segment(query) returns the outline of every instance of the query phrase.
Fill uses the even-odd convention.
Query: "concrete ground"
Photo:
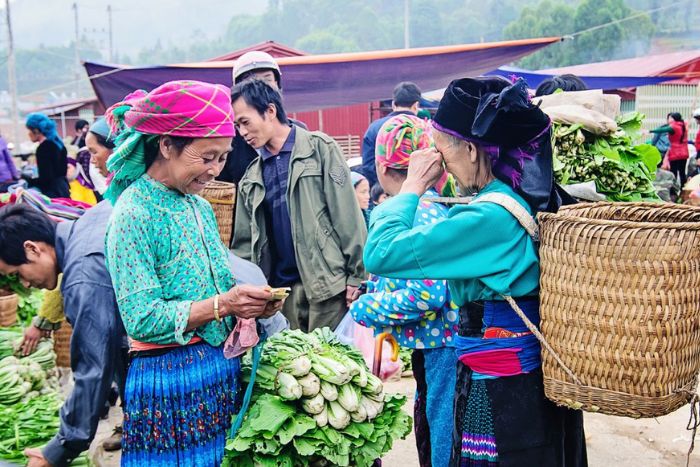
[[[691,433],[685,429],[690,415],[690,406],[686,406],[671,414],[655,419],[633,419],[589,413],[585,413],[585,425],[589,464],[592,467],[673,467],[686,466],[686,456],[691,440]],[[382,462],[385,467],[418,467],[414,438],[412,433],[407,439],[397,442],[391,452],[386,455]],[[407,394],[411,403],[415,382],[410,378],[404,378],[399,382],[386,383],[386,391]],[[700,467],[700,433],[696,438],[697,447],[690,459],[690,465]],[[412,403],[405,408],[412,413]]]
[[[657,419],[643,419],[639,420],[595,414],[585,414],[586,434],[590,467],[648,467],[673,467],[686,465],[686,454],[690,445],[691,433],[686,428],[691,406],[686,406],[671,414]],[[89,456],[94,465],[102,467],[118,467],[120,458],[119,451],[112,453],[105,452],[101,447],[101,441],[111,435],[113,425],[120,420],[120,409],[112,408],[109,419],[102,421],[99,426],[97,436],[90,449]],[[412,433],[407,439],[396,442],[392,450],[383,459],[383,467],[418,467],[414,437]],[[409,414],[413,409],[412,398],[416,382],[411,378],[404,378],[399,381],[386,383],[386,392],[406,394],[408,398],[406,409]],[[689,465],[700,467],[700,435],[695,437],[698,443],[697,450],[691,456]],[[7,465],[0,461],[0,467]]]

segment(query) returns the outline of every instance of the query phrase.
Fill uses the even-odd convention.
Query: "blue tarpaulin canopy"
[[[643,76],[579,76],[590,89],[612,90],[630,88],[635,88],[640,86],[653,85],[672,80],[677,78],[670,76],[653,76],[649,77]],[[503,66],[487,74],[503,76],[509,78],[514,75],[524,78],[531,89],[537,88],[542,81],[556,75],[542,71],[534,71],[526,70],[514,67]]]

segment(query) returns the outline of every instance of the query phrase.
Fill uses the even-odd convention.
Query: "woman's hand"
[[[408,170],[407,177],[402,186],[400,193],[413,193],[422,196],[426,191],[437,183],[444,171],[442,164],[442,155],[434,148],[429,148],[416,151],[411,154]]]
[[[273,295],[267,288],[263,287],[247,285],[240,285],[234,287],[226,293],[221,295],[219,299],[220,316],[234,316],[245,319],[252,318],[256,318],[264,314],[268,309],[268,303],[276,303],[271,301]]]
[[[278,312],[282,310],[285,300],[274,300],[276,301],[271,301],[266,304],[265,311],[258,317],[263,319],[270,318]]]

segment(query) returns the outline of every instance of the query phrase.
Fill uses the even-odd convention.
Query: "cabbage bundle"
[[[412,420],[401,408],[406,403],[405,396],[385,394],[381,380],[370,373],[360,352],[339,342],[330,329],[324,328],[308,334],[298,331],[287,330],[273,336],[265,344],[256,376],[254,397],[243,424],[234,439],[228,441],[224,466],[248,466],[267,465],[296,467],[312,465],[371,466],[374,461],[390,450],[395,439],[404,438],[411,432]],[[250,354],[243,358],[243,381],[249,381],[252,365]]]

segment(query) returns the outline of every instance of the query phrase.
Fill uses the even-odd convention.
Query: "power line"
[[[627,17],[615,20],[580,31],[570,34],[563,36],[567,39],[571,39],[583,34],[584,34],[600,29],[616,24],[628,21],[639,17],[648,15],[661,11],[672,8],[678,8],[678,7],[691,2],[693,0],[687,0],[684,2],[682,1],[674,4],[661,7],[636,13]]]
[[[85,77],[80,79],[74,80],[49,87],[45,88],[26,94],[22,95],[18,97],[25,98],[31,96],[48,92],[54,90],[70,86],[85,81]],[[116,68],[111,70],[90,76],[86,78],[89,81],[116,73],[125,69],[121,68]]]

